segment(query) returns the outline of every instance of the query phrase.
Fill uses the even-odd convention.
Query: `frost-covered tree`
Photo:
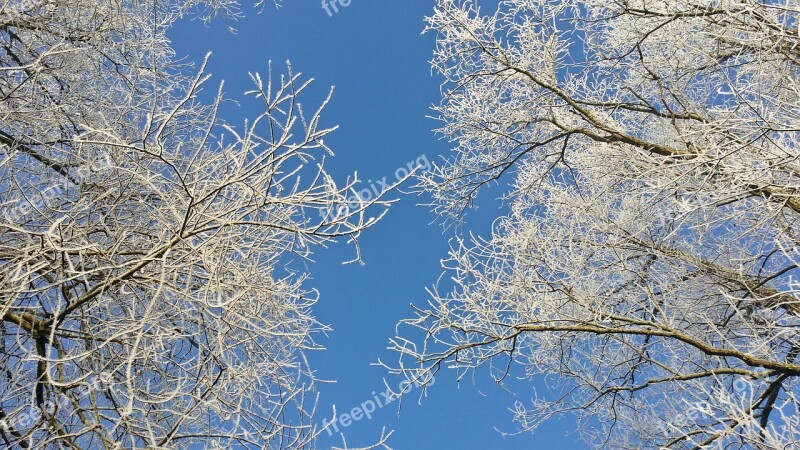
[[[0,6],[0,319],[0,446],[8,448],[303,448],[313,443],[314,379],[304,352],[318,348],[312,337],[323,328],[309,312],[317,296],[305,284],[302,261],[313,249],[338,238],[353,240],[383,214],[382,201],[352,202],[351,181],[337,187],[321,166],[328,149],[323,139],[335,128],[320,124],[321,108],[303,109],[297,99],[310,84],[293,71],[263,79],[254,73],[250,101],[264,112],[237,128],[217,117],[222,94],[206,104],[197,96],[208,76],[176,62],[165,31],[184,14],[204,17],[239,14],[231,0],[188,1],[6,0]],[[377,204],[376,218],[365,216],[367,207]],[[334,217],[319,212],[334,209],[341,212]]]
[[[507,212],[496,220],[491,237],[458,241],[444,270],[453,283],[433,288],[430,303],[404,324],[424,330],[422,337],[407,327],[392,344],[402,355],[398,369],[410,377],[449,366],[462,374],[487,367],[496,380],[519,375],[548,382],[550,392],[515,391],[522,397],[512,409],[521,430],[532,430],[550,417],[574,413],[588,443],[599,448],[796,448],[800,446],[800,283],[800,40],[798,33],[800,6],[796,0],[592,0],[517,0],[495,1],[439,0],[427,27],[438,39],[432,66],[445,78],[439,132],[453,144],[453,154],[422,182],[439,214],[460,219],[485,184],[508,185]]]

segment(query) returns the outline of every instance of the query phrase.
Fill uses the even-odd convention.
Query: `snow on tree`
[[[500,182],[508,186],[507,211],[495,222],[491,237],[457,241],[445,266],[452,283],[432,289],[430,303],[407,321],[392,345],[401,355],[394,369],[413,379],[446,366],[464,375],[485,367],[498,382],[515,375],[548,381],[551,392],[515,391],[521,398],[512,409],[520,430],[532,430],[551,417],[573,413],[587,442],[597,448],[794,448],[800,446],[800,359],[800,303],[797,278],[800,259],[800,69],[799,4],[793,0],[684,0],[517,0],[493,1],[439,0],[427,27],[438,39],[432,67],[445,78],[443,100],[436,109],[443,124],[438,132],[452,143],[452,155],[421,181],[442,216],[459,220],[485,185]]]
[[[354,179],[338,187],[323,168],[324,156],[330,152],[323,139],[336,128],[323,125],[320,116],[327,99],[317,108],[301,108],[299,97],[310,83],[291,70],[263,79],[255,73],[249,100],[264,111],[241,126],[232,126],[217,116],[223,93],[209,105],[197,97],[208,76],[176,61],[165,32],[181,16],[239,15],[233,0],[185,1],[171,0],[110,2],[91,0],[3,1],[0,12],[0,335],[0,443],[12,448],[303,448],[313,443],[314,377],[304,353],[319,347],[312,338],[326,328],[310,314],[317,295],[306,286],[302,259],[325,243],[342,238],[353,242],[367,225],[366,208],[379,218],[386,202],[375,198],[332,218],[319,213],[349,202]]]

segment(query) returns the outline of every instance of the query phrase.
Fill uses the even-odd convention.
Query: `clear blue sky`
[[[215,85],[224,78],[228,97],[237,98],[250,87],[247,71],[265,73],[267,60],[272,60],[275,69],[283,69],[283,61],[290,59],[295,70],[316,79],[312,95],[304,98],[309,107],[334,84],[336,91],[325,116],[328,124],[339,123],[340,129],[327,141],[337,155],[327,165],[340,182],[356,169],[363,180],[392,177],[396,169],[424,154],[432,161],[448,153],[448,146],[431,133],[437,122],[427,118],[430,105],[439,102],[439,82],[428,65],[435,41],[432,34],[421,35],[424,16],[432,12],[433,2],[420,0],[355,0],[330,18],[318,0],[286,0],[278,12],[268,5],[261,15],[245,4],[246,19],[233,24],[217,21],[207,27],[199,22],[182,22],[171,33],[177,54],[199,62],[207,51],[214,52],[209,67]],[[452,232],[430,224],[435,218],[427,208],[415,205],[423,199],[398,193],[394,196],[401,199],[382,222],[366,233],[361,241],[365,266],[340,264],[354,255],[351,247],[340,245],[318,252],[309,268],[313,277],[309,285],[322,293],[314,312],[319,320],[333,327],[333,333],[318,340],[327,350],[309,355],[319,378],[337,381],[333,384],[320,384],[320,412],[327,414],[335,404],[339,413],[349,411],[382,390],[384,377],[393,386],[401,380],[372,365],[379,358],[394,362],[397,356],[385,349],[398,321],[411,315],[410,303],[425,305],[425,288],[434,284],[441,273],[440,260],[446,256]],[[557,420],[533,434],[504,437],[494,429],[515,431],[508,408],[516,401],[529,402],[534,386],[529,383],[515,384],[516,397],[492,384],[485,376],[456,383],[453,374],[442,371],[421,407],[413,396],[404,399],[399,417],[396,403],[376,411],[371,420],[362,419],[343,429],[349,445],[365,445],[376,441],[383,427],[396,430],[389,444],[395,449],[582,449],[570,418]],[[483,193],[482,208],[470,214],[465,230],[487,235],[492,217],[498,216],[500,204],[491,198],[494,193]],[[243,108],[226,117],[238,123],[237,114],[253,116],[258,112]],[[320,449],[341,443],[339,437],[320,441]],[[235,35],[228,32],[225,25],[234,25],[239,30]],[[541,394],[545,388],[537,382],[536,388]]]

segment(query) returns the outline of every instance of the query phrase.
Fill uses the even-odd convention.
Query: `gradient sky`
[[[179,23],[172,32],[173,44],[179,56],[198,63],[207,51],[214,53],[208,67],[213,76],[208,92],[224,79],[227,97],[238,100],[251,87],[247,72],[265,72],[269,59],[277,73],[284,69],[284,60],[291,60],[294,70],[316,80],[310,95],[302,99],[310,107],[334,85],[336,90],[332,102],[323,117],[328,125],[339,124],[340,128],[327,141],[336,154],[326,165],[339,182],[355,170],[363,180],[393,178],[396,169],[424,155],[432,162],[449,153],[448,145],[431,131],[438,123],[426,117],[432,113],[429,107],[440,99],[439,79],[432,75],[428,62],[434,47],[434,34],[421,35],[424,17],[433,10],[432,0],[355,0],[330,18],[318,0],[285,0],[282,9],[274,10],[269,3],[261,15],[245,4],[246,19],[233,23],[218,19],[207,26],[197,21]],[[384,380],[394,387],[402,380],[371,364],[380,359],[395,362],[398,357],[385,349],[398,321],[412,315],[410,304],[424,305],[427,300],[425,288],[434,284],[441,275],[441,259],[446,257],[453,230],[443,230],[427,207],[415,206],[426,199],[397,192],[393,198],[400,198],[384,220],[364,234],[361,243],[365,266],[340,264],[353,256],[352,246],[338,245],[317,251],[308,268],[313,277],[307,287],[319,289],[321,296],[314,310],[317,319],[333,328],[329,336],[318,336],[318,340],[327,350],[309,355],[319,378],[337,382],[318,385],[320,417],[329,416],[333,404],[341,415],[383,390]],[[510,381],[516,396],[496,386],[482,371],[457,383],[454,374],[443,371],[420,406],[414,392],[403,401],[399,416],[396,402],[345,428],[340,427],[351,447],[375,443],[384,428],[395,431],[388,445],[397,449],[581,449],[572,418],[556,419],[536,432],[504,437],[497,431],[516,432],[509,409],[515,401],[530,402],[534,388],[541,394],[546,392],[545,381],[535,383]],[[463,232],[488,236],[492,219],[502,213],[501,204],[493,199],[503,191],[501,187],[481,193],[480,209],[470,212]],[[244,104],[240,109],[226,108],[224,117],[234,123],[259,112]],[[323,435],[319,448],[341,445],[341,437]],[[230,24],[239,30],[234,34],[226,29]]]

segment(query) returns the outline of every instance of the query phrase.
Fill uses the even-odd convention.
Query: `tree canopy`
[[[347,202],[353,180],[338,186],[323,168],[324,156],[331,153],[324,140],[336,127],[322,125],[321,113],[330,96],[317,108],[303,110],[298,100],[310,83],[290,67],[264,78],[254,73],[248,101],[260,104],[263,112],[237,127],[218,117],[223,88],[212,103],[202,101],[199,93],[208,80],[204,69],[178,63],[165,32],[179,17],[237,16],[234,1],[185,2],[172,0],[115,2],[44,0],[3,4],[0,14],[0,209],[0,395],[1,443],[16,448],[187,448],[195,444],[210,448],[303,448],[313,443],[314,379],[304,352],[319,348],[311,337],[326,328],[310,314],[317,294],[305,284],[307,276],[296,263],[320,245],[341,238],[352,240],[381,216],[365,217],[367,207],[382,203],[379,198],[363,202],[332,218],[319,212]]]
[[[240,100],[260,111],[239,125],[226,120],[224,87],[211,91],[207,61],[193,65],[178,58],[167,34],[179,19],[232,20],[242,16],[236,0],[168,0],[108,2],[93,0],[27,0],[0,2],[0,446],[12,448],[316,448],[326,425],[346,425],[394,401],[391,388],[320,428],[315,375],[306,355],[323,348],[314,337],[329,330],[313,315],[317,297],[306,263],[313,252],[343,240],[360,262],[359,236],[383,218],[390,202],[385,199],[423,159],[431,171],[417,173],[418,191],[455,238],[439,283],[430,289],[427,302],[401,321],[389,346],[397,361],[380,363],[403,378],[400,390],[431,386],[441,369],[483,377],[514,390],[513,430],[528,434],[553,418],[572,414],[587,445],[598,448],[800,448],[800,231],[800,7],[795,0],[437,0],[425,28],[436,40],[431,67],[443,83],[434,119],[451,152],[432,165],[425,154],[365,189],[355,175],[337,183],[324,167],[334,126],[323,115],[333,91],[309,108],[310,81],[288,63],[249,75],[253,87]],[[471,208],[499,185],[504,205],[487,237],[466,236]],[[324,0],[321,12],[328,20],[356,9],[349,0]]]
[[[457,241],[445,266],[456,286],[433,289],[429,306],[419,310],[392,344],[402,357],[397,369],[412,378],[448,366],[462,374],[485,366],[500,383],[510,374],[549,379],[554,390],[514,404],[515,419],[522,430],[533,430],[544,421],[566,412],[576,415],[587,443],[598,448],[792,448],[800,442],[797,390],[800,312],[797,289],[800,199],[799,130],[800,121],[798,10],[796,2],[619,0],[615,1],[507,0],[480,7],[476,1],[439,0],[427,23],[437,42],[432,67],[446,80],[442,102],[437,108],[441,135],[452,143],[452,155],[420,184],[432,196],[434,209],[448,219],[460,220],[486,184],[508,183],[508,213],[498,218],[489,238]]]

